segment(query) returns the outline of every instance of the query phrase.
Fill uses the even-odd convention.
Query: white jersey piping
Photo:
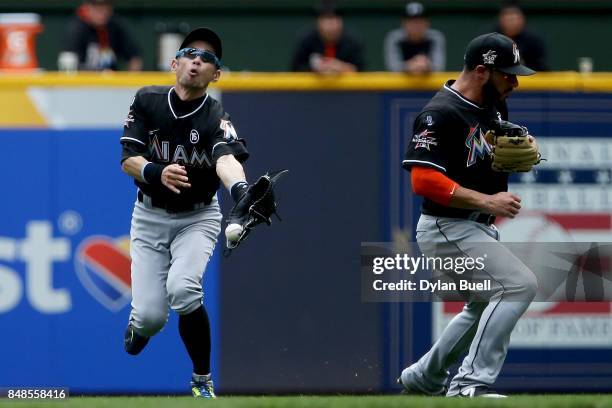
[[[468,104],[478,109],[483,109],[482,107],[470,101],[464,97],[457,91],[453,89],[449,86],[445,84],[443,88],[449,91],[459,98],[459,99]]]
[[[402,163],[402,164],[409,163],[428,164],[435,167],[440,169],[446,172],[446,169],[443,167],[434,163],[428,161],[416,160],[404,160]]]
[[[196,109],[189,113],[181,116],[177,116],[172,106],[171,101],[171,92],[176,88],[172,87],[171,87],[168,93],[167,100],[168,98],[168,104],[171,111],[175,119],[181,119],[192,115],[197,112],[197,111],[203,107],[207,100],[209,95],[207,93],[203,101]]]

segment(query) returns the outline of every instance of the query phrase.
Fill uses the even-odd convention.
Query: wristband
[[[234,183],[230,189],[230,193],[235,202],[237,202],[246,194],[246,190],[249,188],[249,184],[247,182],[243,181],[239,181],[239,182]]]
[[[165,166],[157,163],[149,162],[142,168],[142,175],[145,182],[149,184],[156,185],[161,185],[161,175],[163,170]]]

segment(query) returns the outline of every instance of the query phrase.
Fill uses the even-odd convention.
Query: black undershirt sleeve
[[[242,163],[248,159],[249,153],[246,147],[246,141],[238,137],[237,133],[230,119],[229,115],[225,113],[215,126],[214,134],[209,149],[209,157],[211,157],[214,165],[219,157],[229,154],[234,155],[237,160]]]

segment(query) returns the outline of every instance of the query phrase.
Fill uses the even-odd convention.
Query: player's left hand
[[[265,223],[271,226],[271,217],[274,213],[278,218],[277,209],[278,206],[275,195],[274,188],[279,179],[289,170],[280,170],[282,171],[272,172],[260,177],[253,185],[249,186],[243,196],[239,199],[231,210],[229,214],[225,231],[227,242],[227,248],[230,250],[235,249],[241,242],[245,240],[251,230],[261,223]]]
[[[495,122],[485,136],[486,141],[492,146],[492,169],[496,171],[509,172],[528,172],[542,160],[538,145],[534,137],[529,134],[526,127],[520,126],[507,121],[500,120]]]

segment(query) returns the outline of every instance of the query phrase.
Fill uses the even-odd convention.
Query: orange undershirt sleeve
[[[411,173],[412,189],[415,194],[420,195],[442,205],[448,206],[455,190],[458,186],[458,184],[439,171],[431,168],[420,166],[412,166]]]

